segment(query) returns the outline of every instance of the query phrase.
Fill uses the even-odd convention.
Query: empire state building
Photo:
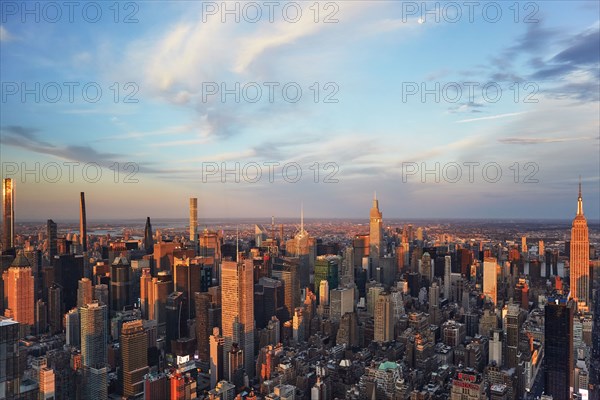
[[[581,189],[581,184],[580,182],[578,199],[577,212],[572,224],[570,250],[570,287],[571,295],[578,305],[578,309],[582,311],[589,310],[590,301],[589,294],[589,241],[587,220],[584,216]]]

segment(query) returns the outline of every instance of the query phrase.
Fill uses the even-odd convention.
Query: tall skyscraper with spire
[[[10,178],[5,178],[3,181],[3,247],[4,250],[14,247],[14,181]]]
[[[82,252],[87,252],[87,232],[86,215],[85,200],[85,196],[84,192],[80,192],[80,241],[82,248]]]
[[[190,198],[189,209],[189,231],[190,237],[189,235],[189,240],[193,242],[197,241],[197,204],[197,198]]]
[[[589,264],[590,257],[589,252],[589,239],[587,221],[584,215],[581,188],[581,181],[579,184],[579,191],[577,205],[577,212],[572,224],[570,250],[570,286],[571,296],[577,303],[579,310],[589,310],[590,303],[589,292],[590,277],[589,273],[590,269]]]
[[[228,356],[233,343],[237,343],[244,352],[244,368],[251,380],[254,375],[254,296],[253,273],[253,259],[244,259],[236,261],[223,261],[221,277],[222,295],[222,333],[224,341],[223,349],[224,371],[228,371]]]
[[[370,266],[370,271],[374,271],[379,265],[379,258],[383,255],[382,242],[383,231],[382,226],[382,214],[380,210],[376,194],[374,195],[372,206],[370,213],[370,231],[369,238],[370,248],[369,252]]]
[[[300,227],[299,231],[293,238],[286,241],[285,249],[287,256],[299,258],[300,262],[299,266],[298,275],[300,279],[300,287],[304,288],[308,286],[310,282],[310,274],[314,272],[316,257],[316,239],[307,232],[304,227],[304,218],[303,205],[301,205],[301,210]]]

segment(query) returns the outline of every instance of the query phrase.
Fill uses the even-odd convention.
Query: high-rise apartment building
[[[52,219],[48,219],[47,222],[46,232],[47,238],[47,244],[48,256],[51,261],[57,253],[57,225]]]
[[[107,306],[95,302],[86,305],[80,308],[81,340],[81,359],[84,372],[83,377],[84,377],[83,398],[89,400],[106,399],[108,390],[107,344],[107,325],[108,311]]]
[[[95,302],[85,305],[80,308],[81,340],[81,347],[82,363],[84,367],[103,367],[107,362],[107,326],[106,322],[107,316],[107,311],[106,306]]]
[[[243,259],[238,261],[223,261],[222,266],[221,278],[222,294],[222,327],[224,342],[223,350],[225,365],[233,343],[237,343],[244,352],[244,366],[246,372],[251,379],[254,375],[254,298],[253,271],[253,259]],[[228,365],[224,366],[224,371],[228,371]]]
[[[189,201],[189,239],[191,242],[195,242],[198,240],[197,235],[197,225],[198,227],[197,218],[197,204],[198,198],[190,198]]]
[[[145,331],[141,320],[136,320],[123,323],[120,339],[121,356],[122,360],[123,392],[123,396],[135,396],[143,392],[144,376],[148,371],[147,348],[147,335]]]
[[[5,178],[3,182],[3,246],[4,250],[14,247],[14,197],[15,191],[13,178]]]

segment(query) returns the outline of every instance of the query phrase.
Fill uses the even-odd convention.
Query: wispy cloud
[[[537,144],[558,143],[567,142],[589,140],[593,140],[593,137],[568,137],[546,138],[526,138],[508,137],[499,139],[498,142],[505,144],[522,144],[526,145]]]
[[[522,112],[508,113],[488,116],[475,118],[467,119],[456,121],[456,123],[466,123],[482,121],[489,120],[493,120],[518,116],[527,113],[526,111]]]

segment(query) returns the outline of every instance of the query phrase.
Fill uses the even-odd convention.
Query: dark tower
[[[50,260],[53,260],[55,255],[57,255],[57,224],[51,219],[47,219],[47,229],[48,251],[48,256]]]
[[[130,305],[130,288],[131,284],[130,279],[130,265],[128,260],[123,257],[116,257],[111,266],[110,279],[110,286],[111,308],[112,312],[122,311],[125,306]]]
[[[548,302],[545,306],[545,339],[544,343],[545,363],[545,386],[544,384],[545,393],[552,396],[554,400],[566,400],[570,399],[571,378],[574,364],[573,355],[573,328],[574,302],[564,297],[562,298],[549,298]]]
[[[151,254],[153,253],[154,243],[153,239],[152,228],[150,220],[150,217],[147,217],[145,228],[144,239],[144,247],[146,251],[146,254]]]
[[[82,246],[82,251],[87,253],[87,231],[86,218],[85,199],[85,195],[82,191],[80,194],[80,242]]]

